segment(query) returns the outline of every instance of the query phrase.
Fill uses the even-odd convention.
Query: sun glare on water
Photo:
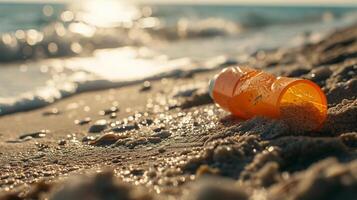
[[[84,12],[81,15],[82,20],[83,20],[90,24],[100,27],[110,27],[122,25],[127,23],[131,23],[133,20],[137,19],[141,16],[140,12],[134,5],[120,1],[110,0],[101,1],[99,0],[91,0],[87,1],[82,1],[74,6]]]

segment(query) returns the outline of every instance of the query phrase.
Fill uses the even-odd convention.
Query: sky
[[[210,3],[214,4],[221,3],[225,3],[230,4],[228,3],[245,4],[261,4],[270,5],[268,4],[277,5],[275,4],[282,5],[336,5],[350,5],[352,4],[357,5],[357,0],[119,0],[117,1],[127,2],[131,2],[148,3],[152,2],[161,3],[196,3],[205,4]],[[0,0],[0,2],[47,2],[76,1],[82,1],[80,0]]]

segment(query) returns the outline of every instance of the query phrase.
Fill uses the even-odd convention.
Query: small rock
[[[285,74],[284,75],[284,76],[293,77],[299,77],[310,72],[310,69],[299,67],[296,68],[291,70]]]
[[[75,120],[74,123],[78,125],[82,125],[87,124],[90,122],[91,122],[91,118],[89,117],[87,117],[81,120]]]
[[[126,142],[126,144],[125,144],[128,148],[132,149],[139,145],[143,145],[148,143],[148,139],[144,137],[140,137],[138,138],[137,138],[133,140]]]
[[[159,143],[162,141],[160,137],[149,137],[147,138],[149,142],[154,144]]]
[[[111,115],[110,113],[110,118],[113,119],[114,119],[118,116],[117,115],[116,113],[112,113]]]
[[[60,111],[56,108],[54,108],[48,111],[46,111],[42,113],[43,115],[43,116],[58,115],[60,114]]]
[[[137,129],[139,129],[139,126],[136,124],[130,125],[126,124],[128,125],[123,125],[112,128],[111,131],[118,133],[132,130]]]
[[[331,69],[327,67],[321,67],[314,69],[310,72],[311,80],[318,82],[324,80],[325,80],[330,77],[332,73],[333,73]]]
[[[58,145],[62,146],[66,144],[67,142],[68,141],[62,139],[58,141]]]
[[[116,134],[112,133],[107,133],[100,137],[95,140],[96,141],[89,142],[90,145],[99,146],[104,146],[114,144],[117,140],[121,139],[119,138],[121,137]]]
[[[98,133],[106,129],[108,125],[108,124],[107,120],[103,119],[96,121],[95,124],[94,124],[89,128],[89,132],[92,133]]]
[[[192,89],[188,89],[181,91],[180,91],[173,95],[173,97],[189,97],[193,96],[193,94],[200,88],[190,88]]]
[[[165,129],[164,127],[157,127],[152,130],[155,132],[159,132]]]
[[[128,144],[127,143],[132,141],[132,138],[125,138],[123,139],[118,139],[115,144],[115,146],[120,146]]]
[[[97,138],[94,136],[85,136],[84,138],[83,136],[82,142],[86,143],[84,142],[90,142],[95,140]]]
[[[115,113],[119,111],[119,108],[116,106],[114,106],[108,109],[99,111],[99,115],[109,115]]]
[[[157,176],[156,170],[152,168],[151,168],[143,174],[145,175],[143,176],[146,176],[152,178]]]
[[[159,154],[160,153],[164,153],[166,150],[162,147],[158,149]]]
[[[168,131],[164,130],[162,131],[153,133],[151,136],[154,137],[158,137],[162,139],[163,139],[167,138],[171,136],[171,133]]]
[[[142,86],[140,90],[142,92],[151,90],[152,87],[150,82],[149,81],[145,81]]]
[[[139,123],[146,126],[149,126],[155,122],[151,119],[147,118],[148,119],[144,119],[144,120]]]
[[[144,170],[139,168],[135,169],[133,169],[129,172],[133,175],[136,176],[142,176],[144,174]]]
[[[30,133],[24,134],[20,136],[19,135],[19,139],[22,139],[20,140],[31,137],[32,138],[42,138],[46,136],[46,134],[47,134],[51,131],[47,130],[41,130],[41,131]]]

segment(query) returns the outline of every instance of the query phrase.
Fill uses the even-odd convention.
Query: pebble
[[[60,112],[57,108],[53,108],[53,109],[46,111],[42,113],[43,115],[43,116],[58,115],[60,114]]]
[[[158,137],[162,139],[163,139],[167,138],[171,136],[171,133],[168,131],[164,130],[162,131],[153,133],[151,136],[154,137]]]
[[[149,126],[155,122],[151,119],[147,118],[148,119],[144,119],[144,120],[139,123],[146,126]]]
[[[144,173],[144,176],[152,178],[157,176],[156,170],[152,168],[150,169]]]
[[[106,129],[108,125],[108,124],[107,120],[103,119],[97,121],[89,128],[89,132],[92,133],[98,133]]]
[[[154,144],[159,143],[163,140],[159,137],[149,137],[147,138],[149,142]]]
[[[165,149],[161,147],[161,148],[158,149],[159,154],[160,153],[164,153],[166,150]]]
[[[306,68],[299,67],[294,69],[293,69],[288,72],[285,74],[283,75],[290,77],[299,77],[310,72],[310,70]]]
[[[314,81],[319,81],[324,80],[330,77],[332,73],[333,73],[331,69],[327,67],[320,67],[315,69],[314,69],[310,72],[311,76],[311,79]]]
[[[179,97],[189,97],[193,96],[194,93],[198,91],[196,90],[200,89],[196,87],[197,88],[191,88],[184,90],[180,90],[173,95],[174,98]]]
[[[62,139],[58,141],[58,145],[62,146],[66,144],[67,142],[68,141]]]
[[[109,115],[115,113],[119,111],[119,108],[117,106],[113,106],[108,109],[99,111],[99,115],[105,116],[103,115]]]
[[[165,127],[157,127],[152,130],[155,132],[159,132],[165,129],[163,128]]]
[[[87,117],[81,120],[75,120],[74,123],[78,125],[82,125],[87,124],[90,122],[91,122],[91,118],[89,117]]]
[[[133,169],[129,172],[133,175],[136,176],[142,176],[144,174],[144,170],[139,168],[135,169]]]
[[[95,140],[96,141],[89,142],[89,144],[96,146],[100,146],[109,145],[113,144],[120,139],[120,136],[116,134],[112,133],[107,133],[100,137]]]
[[[112,113],[111,115],[110,113],[110,118],[113,119],[114,119],[118,116],[117,115],[116,113]]]
[[[150,82],[149,81],[145,81],[142,86],[140,90],[142,92],[151,90],[152,87]]]
[[[94,136],[86,136],[82,138],[82,142],[88,142],[93,141],[97,138]]]
[[[132,130],[137,129],[139,129],[139,126],[136,124],[132,124],[134,125],[123,125],[117,126],[112,128],[111,131],[118,133]]]
[[[22,134],[24,135],[19,136],[19,139],[23,140],[29,138],[42,138],[46,136],[46,134],[47,134],[51,131],[47,130],[43,129],[45,130],[42,130],[37,132]]]

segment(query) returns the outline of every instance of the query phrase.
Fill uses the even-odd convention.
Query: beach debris
[[[86,118],[79,120],[78,119],[73,122],[77,125],[83,125],[87,124],[91,122],[91,118],[90,117],[86,117]]]
[[[327,103],[325,95],[318,85],[311,81],[303,79],[280,77],[278,78],[270,74],[251,68],[238,66],[225,69],[209,82],[209,93],[217,105],[236,116],[245,119],[249,119],[258,116],[263,116],[273,118],[280,118],[290,124],[290,128],[299,131],[310,131],[320,129],[327,116]],[[261,85],[262,89],[257,89],[257,85]],[[237,85],[241,87],[234,87]]]
[[[62,113],[58,110],[60,109],[54,108],[53,109],[43,112],[42,115],[45,116],[58,115]]]
[[[98,133],[106,129],[108,125],[108,124],[107,120],[103,119],[99,120],[97,120],[89,129],[89,133]]]
[[[103,115],[101,116],[114,114],[118,112],[119,112],[119,108],[117,106],[113,106],[108,109],[99,111],[99,115]]]
[[[143,92],[151,90],[152,86],[150,81],[144,81],[144,83],[143,83],[141,88],[140,89],[141,92]]]

